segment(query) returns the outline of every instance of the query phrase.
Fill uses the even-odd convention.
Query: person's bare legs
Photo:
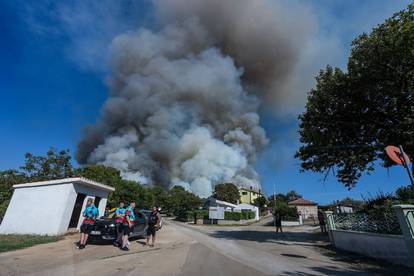
[[[155,246],[156,235],[152,235],[152,246]]]
[[[84,234],[84,232],[81,236],[81,240],[80,244],[82,245],[86,245],[87,240],[88,238],[88,234]]]
[[[123,235],[123,231],[119,231],[118,234],[116,242],[118,245],[122,245],[123,237],[124,233]]]
[[[82,245],[84,237],[84,233],[81,233],[80,236],[79,242],[79,246]]]
[[[127,247],[128,243],[129,235],[125,235],[125,233],[122,237],[122,248],[123,248]]]
[[[149,242],[149,241],[151,237],[151,235],[147,235],[147,240],[146,245],[150,245]]]

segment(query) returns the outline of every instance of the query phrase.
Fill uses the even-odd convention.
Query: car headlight
[[[115,224],[110,224],[109,227],[115,227]]]

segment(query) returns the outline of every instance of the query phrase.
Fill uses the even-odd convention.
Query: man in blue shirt
[[[120,202],[119,206],[115,211],[115,230],[116,238],[114,244],[114,246],[118,246],[122,243],[121,238],[122,240],[122,235],[123,229],[122,227],[126,209],[124,207],[124,202]]]
[[[81,235],[80,240],[79,249],[84,249],[87,242],[88,237],[93,228],[93,226],[95,222],[99,215],[99,211],[98,210],[94,204],[94,199],[92,198],[88,198],[87,203],[87,205],[83,213],[83,215],[84,219],[80,229],[81,231]]]
[[[135,202],[131,202],[129,206],[126,208],[125,212],[125,216],[123,222],[123,230],[122,243],[121,250],[123,250],[128,251],[129,249],[127,245],[128,245],[129,234],[133,231],[133,229],[135,221],[135,209],[136,205]]]

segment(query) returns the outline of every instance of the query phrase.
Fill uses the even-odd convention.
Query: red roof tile
[[[288,202],[288,205],[319,205],[316,203],[308,200],[302,199],[304,198],[301,198]]]

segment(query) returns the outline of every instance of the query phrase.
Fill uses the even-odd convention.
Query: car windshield
[[[140,210],[141,214],[142,213],[147,217],[149,217],[151,213],[151,211],[149,210]]]

